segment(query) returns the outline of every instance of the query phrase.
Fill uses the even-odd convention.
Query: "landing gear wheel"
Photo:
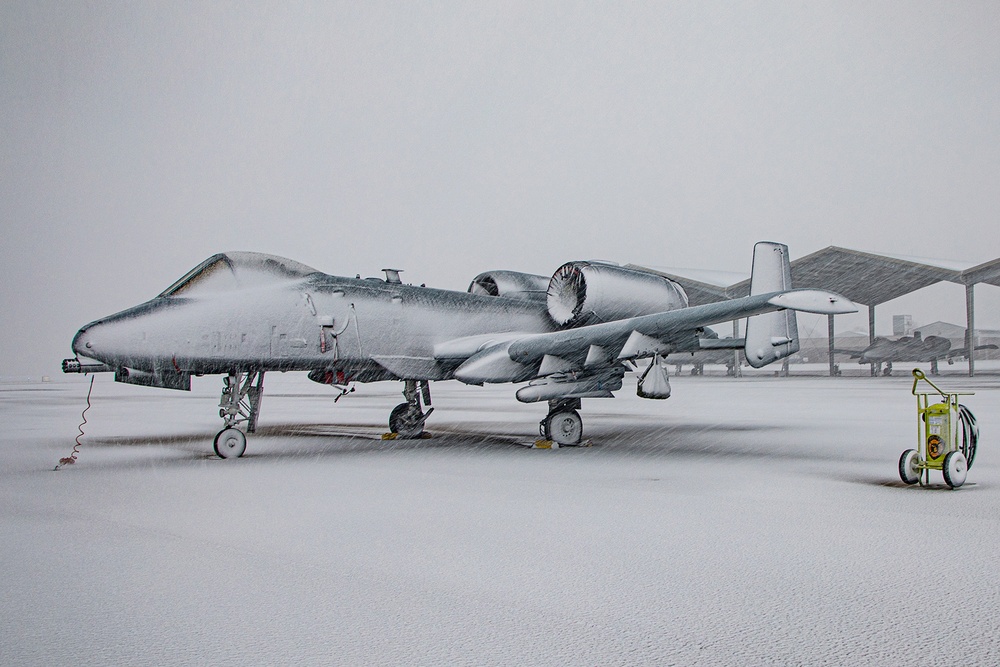
[[[908,485],[916,484],[919,480],[920,475],[919,462],[919,456],[916,450],[909,449],[903,452],[899,460],[898,469],[901,480]]]
[[[423,432],[423,420],[418,418],[415,424],[410,404],[404,402],[396,406],[391,412],[389,418],[389,426],[390,432],[395,433],[402,438],[417,438],[421,436]]]
[[[560,445],[576,445],[581,442],[583,429],[582,419],[576,410],[562,410],[548,414],[543,423],[544,437]]]
[[[409,405],[406,403],[401,403],[394,407],[390,414],[388,422],[389,428],[392,433],[398,433],[403,415],[408,411]]]
[[[214,443],[214,448],[217,455],[222,459],[241,457],[244,453],[246,449],[246,435],[240,430],[236,428],[226,428],[219,432],[215,438]]]
[[[965,456],[959,451],[952,451],[945,457],[942,470],[945,482],[950,488],[956,488],[963,485],[967,476],[967,462]]]

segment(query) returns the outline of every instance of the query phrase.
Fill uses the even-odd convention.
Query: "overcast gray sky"
[[[207,255],[240,248],[284,255],[330,273],[375,275],[382,266],[403,267],[405,281],[462,290],[483,269],[506,268],[547,274],[567,260],[601,258],[655,265],[747,271],[755,240],[785,241],[795,258],[829,245],[901,254],[983,261],[1000,256],[1000,2],[668,3],[581,2],[427,3],[96,3],[7,1],[0,3],[0,212],[3,220],[0,376],[56,374],[76,329],[87,322],[152,297]],[[949,286],[880,310],[880,328],[896,312],[913,313],[917,321],[964,321],[961,287]],[[980,286],[977,324],[1000,328],[998,288]]]

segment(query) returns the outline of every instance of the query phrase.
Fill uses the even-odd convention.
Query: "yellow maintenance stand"
[[[975,392],[945,392],[928,379],[921,370],[915,368],[912,372],[914,380],[911,392],[917,399],[918,448],[905,450],[900,458],[898,467],[900,478],[907,484],[920,483],[922,487],[929,485],[929,470],[940,470],[947,485],[953,489],[962,485],[974,460],[978,441],[978,427],[971,411],[959,402],[958,396],[972,396]],[[917,391],[918,385],[922,380],[935,391]],[[940,396],[941,402],[930,404],[930,396]]]

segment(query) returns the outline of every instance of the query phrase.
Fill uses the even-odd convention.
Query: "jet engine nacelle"
[[[565,264],[556,271],[549,282],[547,294],[548,312],[555,323],[566,328],[662,312],[686,307],[689,299],[681,286],[663,276],[623,267],[613,263],[576,261]]]
[[[468,293],[486,296],[495,296],[536,301],[544,301],[546,297],[546,290],[550,280],[544,276],[510,271],[491,271],[480,274],[473,280],[468,289]]]

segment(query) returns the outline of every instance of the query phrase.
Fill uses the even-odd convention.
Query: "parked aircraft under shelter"
[[[957,359],[968,358],[968,347],[952,348],[951,340],[938,336],[930,336],[923,338],[919,331],[910,336],[903,336],[897,339],[878,337],[867,347],[862,350],[852,350],[836,349],[835,353],[850,355],[851,359],[856,358],[860,364],[875,364],[877,373],[886,376],[891,375],[893,362],[931,363],[931,374],[938,374],[938,362],[945,359],[950,365]],[[976,345],[975,350],[997,349],[996,344]]]

